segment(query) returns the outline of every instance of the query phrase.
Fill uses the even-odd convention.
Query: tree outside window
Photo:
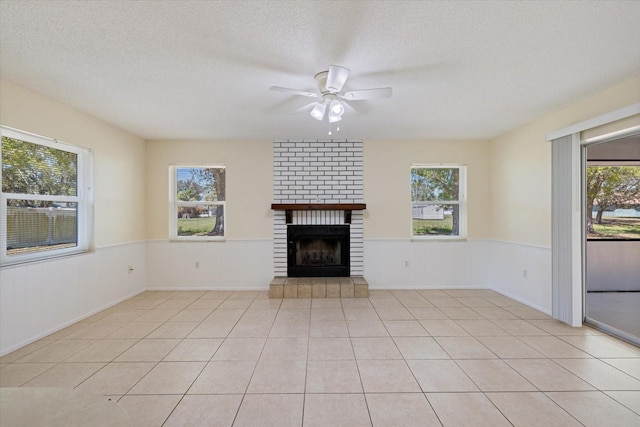
[[[586,173],[586,216],[585,221],[588,239],[640,239],[640,166],[624,164],[588,162]]]
[[[466,238],[466,200],[465,196],[466,176],[466,167],[457,165],[416,165],[411,168],[412,235],[415,238]]]
[[[174,181],[171,235],[174,239],[206,240],[224,237],[225,233],[225,168],[221,166],[180,166],[171,168]]]

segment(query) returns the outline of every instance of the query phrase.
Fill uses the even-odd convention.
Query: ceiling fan
[[[350,69],[341,66],[331,65],[328,71],[324,71],[317,73],[314,77],[318,86],[319,93],[277,86],[269,87],[272,91],[288,93],[313,98],[320,98],[320,100],[314,103],[310,115],[317,120],[323,120],[328,108],[328,116],[329,122],[337,122],[341,120],[345,110],[344,101],[354,101],[385,98],[391,97],[392,93],[392,88],[388,87],[357,90],[340,93],[349,75]]]

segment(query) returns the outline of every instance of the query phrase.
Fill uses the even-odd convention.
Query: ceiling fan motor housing
[[[328,71],[323,71],[318,73],[314,76],[314,77],[316,81],[319,91],[323,94],[330,91],[326,88],[326,84],[328,75]]]
[[[337,99],[337,92],[333,92],[326,88],[326,84],[329,71],[323,71],[318,73],[314,77],[317,83],[319,91],[320,91],[322,100],[325,104],[329,104],[332,101]]]

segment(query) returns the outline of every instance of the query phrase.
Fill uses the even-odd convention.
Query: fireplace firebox
[[[350,251],[349,247],[350,235],[350,225],[287,225],[287,252],[288,256],[287,273],[289,277],[350,277]]]

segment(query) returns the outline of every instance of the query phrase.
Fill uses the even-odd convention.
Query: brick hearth
[[[321,278],[317,277],[309,278],[302,277],[298,278],[278,277],[274,278],[270,285],[269,296],[271,298],[368,298],[369,294],[368,285],[367,281],[362,277],[337,277]]]

